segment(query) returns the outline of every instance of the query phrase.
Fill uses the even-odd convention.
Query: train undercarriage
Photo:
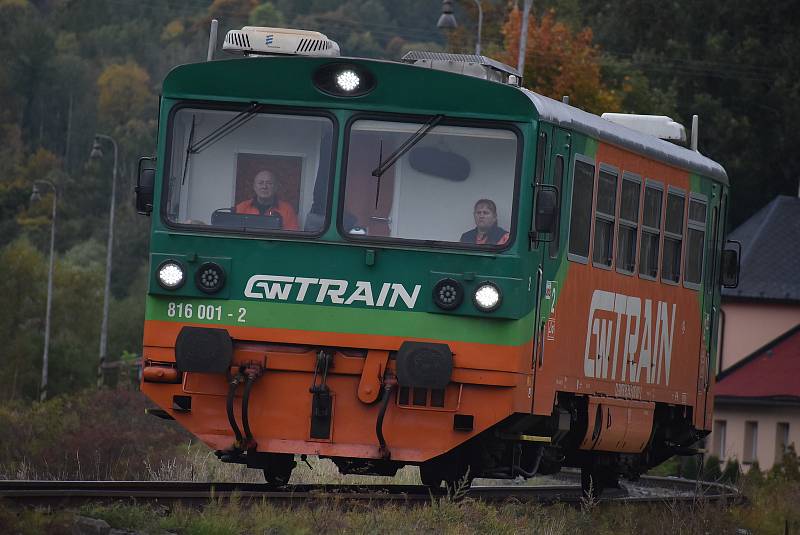
[[[345,367],[341,363],[333,373],[334,353],[319,351],[315,368],[291,376],[291,383],[304,384],[309,397],[308,432],[311,449],[292,449],[301,442],[282,443],[272,438],[265,440],[265,429],[251,425],[251,416],[272,400],[265,396],[267,375],[272,374],[271,385],[286,378],[269,371],[267,366],[254,362],[231,367],[225,374],[203,374],[207,386],[209,376],[228,385],[224,395],[209,396],[200,392],[191,372],[182,372],[151,362],[145,369],[145,391],[172,415],[215,449],[220,460],[263,470],[267,483],[278,486],[287,484],[297,463],[295,453],[303,460],[310,454],[330,459],[342,474],[391,476],[407,464],[419,465],[421,481],[428,486],[463,486],[475,478],[511,479],[553,474],[565,467],[581,468],[584,490],[598,495],[606,488],[615,487],[620,477],[635,480],[644,472],[674,455],[698,453],[692,447],[702,436],[692,425],[692,407],[653,404],[651,419],[639,434],[643,442],[617,451],[598,450],[596,446],[604,444],[598,430],[603,420],[591,417],[594,411],[593,397],[566,392],[558,393],[552,414],[544,416],[514,412],[473,434],[473,418],[482,419],[480,414],[466,416],[447,411],[456,432],[461,424],[464,438],[442,453],[429,458],[409,459],[407,454],[392,455],[394,441],[385,437],[398,432],[386,426],[386,412],[412,414],[405,420],[392,420],[407,431],[428,418],[442,419],[442,411],[410,410],[401,403],[413,404],[414,387],[403,394],[395,374],[387,368],[382,372],[383,380],[369,388],[371,407],[360,415],[360,437],[379,445],[371,449],[336,449],[331,438],[335,406],[345,410],[337,418],[348,418],[347,405],[342,402],[348,391],[359,390],[359,373],[352,376],[341,375]],[[224,405],[227,429],[217,429],[218,441],[208,441],[202,424],[198,425],[192,412],[221,413]],[[446,388],[458,391],[458,400],[480,390],[473,386],[464,393],[464,386],[448,383]],[[487,400],[511,389],[480,388]],[[444,392],[441,401],[443,411],[452,395]],[[156,375],[159,370],[172,369],[176,373]],[[429,405],[434,395],[428,388],[426,401]],[[359,358],[362,370],[368,366],[368,360]],[[263,426],[267,417],[262,413],[258,424]],[[411,444],[407,443],[397,451],[408,451]],[[164,375],[173,383],[163,385]],[[193,395],[185,395],[188,386]],[[257,394],[256,404],[250,397]],[[628,404],[642,403],[620,400]]]

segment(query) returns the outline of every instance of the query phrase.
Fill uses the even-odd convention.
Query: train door
[[[704,427],[708,428],[712,423],[705,419],[710,415],[711,411],[709,404],[713,404],[713,397],[708,395],[713,381],[712,375],[716,373],[719,346],[720,301],[719,297],[720,291],[720,256],[725,233],[725,227],[727,204],[727,195],[718,184],[714,184],[713,189],[709,225],[710,231],[708,255],[704,280],[704,310],[708,315],[703,325],[704,337],[707,341],[705,365],[700,374],[703,381],[700,389],[704,398]]]
[[[566,227],[562,211],[564,183],[569,172],[571,145],[571,137],[568,131],[549,126],[540,128],[539,146],[545,148],[540,160],[537,158],[536,183],[555,187],[557,191],[559,214],[555,231],[544,240],[538,241],[535,251],[538,262],[537,277],[537,309],[535,329],[534,361],[534,380],[550,362],[545,351],[546,341],[555,341],[558,323],[558,317],[556,304],[559,290],[557,275],[563,242],[563,235]],[[552,400],[547,401],[552,407]]]

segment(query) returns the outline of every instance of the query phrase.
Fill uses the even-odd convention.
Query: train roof
[[[525,89],[520,89],[534,104],[541,120],[554,124],[562,128],[580,132],[589,136],[632,151],[699,174],[725,184],[729,184],[727,173],[719,163],[697,152],[611,122],[600,117],[564,103]]]
[[[238,100],[253,101],[264,97],[265,88],[280,98],[297,103],[307,100],[317,100],[331,107],[365,107],[373,110],[383,102],[393,102],[393,111],[418,108],[420,113],[436,110],[444,114],[477,112],[509,120],[542,120],[709,178],[728,185],[728,176],[721,165],[697,152],[609,121],[564,103],[512,85],[400,62],[359,58],[328,58],[293,56],[245,58],[190,64],[176,67],[166,76],[163,86],[164,97],[205,99],[225,97]],[[369,63],[379,77],[389,70],[401,69],[409,83],[408,87],[395,87],[390,84],[380,84],[375,91],[354,101],[337,97],[327,97],[312,88],[297,87],[296,80],[324,63],[344,62]],[[269,64],[286,68],[289,75],[275,78],[262,67]],[[431,92],[429,88],[439,83],[447,87],[441,92]],[[451,87],[455,81],[461,86],[456,99]],[[469,107],[480,102],[480,111]],[[235,79],[248,83],[231,83]],[[425,102],[419,101],[423,94]]]

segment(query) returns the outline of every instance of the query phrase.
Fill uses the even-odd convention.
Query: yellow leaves
[[[539,21],[532,16],[529,20],[524,79],[525,86],[537,92],[556,99],[569,94],[571,104],[595,113],[620,109],[620,102],[616,93],[606,87],[601,78],[599,48],[592,44],[593,36],[592,29],[586,28],[575,34],[566,25],[556,20],[554,10],[549,10]],[[516,66],[519,47],[519,37],[522,15],[520,10],[516,7],[511,11],[503,28],[505,47],[501,60]]]
[[[146,116],[155,102],[155,98],[150,89],[150,78],[147,72],[133,61],[130,60],[123,64],[112,64],[105,68],[98,78],[97,85],[99,90],[98,101],[98,111],[104,123],[114,126],[123,124],[132,119]]]
[[[167,24],[164,28],[161,35],[161,42],[168,42],[179,38],[184,35],[185,29],[185,25],[181,19],[175,19]]]

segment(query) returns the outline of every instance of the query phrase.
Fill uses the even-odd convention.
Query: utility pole
[[[107,355],[107,344],[108,318],[110,295],[110,283],[112,267],[112,257],[114,233],[115,205],[118,153],[118,147],[116,141],[110,136],[102,134],[96,134],[90,158],[95,159],[101,159],[103,155],[100,145],[100,140],[107,140],[113,144],[114,156],[110,205],[108,235],[107,242],[103,308],[101,324],[99,348],[99,359],[97,375],[97,387],[101,387],[103,383],[103,368]]]
[[[518,69],[520,76],[524,78],[524,69],[528,30],[528,22],[533,0],[524,0],[520,34],[517,71]]]
[[[33,186],[33,191],[31,197],[31,201],[37,201],[41,198],[38,185],[42,184],[50,187],[53,193],[50,244],[48,276],[46,308],[44,341],[42,369],[40,389],[40,401],[45,401],[47,398],[50,338],[53,285],[54,263],[54,246],[56,226],[56,222],[58,191],[54,183],[48,180],[35,180]]]

